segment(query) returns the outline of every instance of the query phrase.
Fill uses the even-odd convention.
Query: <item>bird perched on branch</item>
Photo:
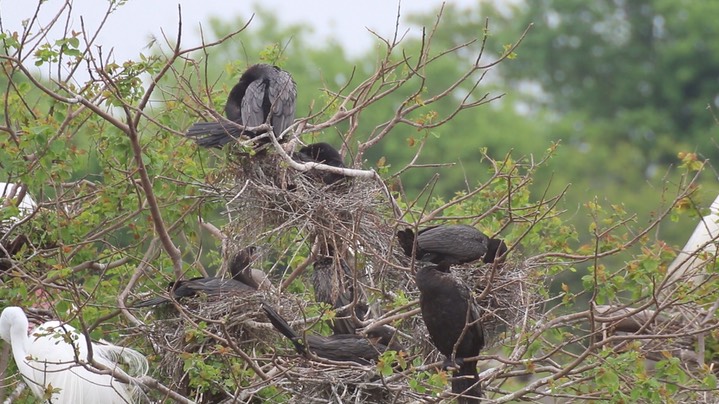
[[[115,404],[136,402],[143,394],[139,387],[124,383],[107,373],[107,369],[97,369],[89,363],[89,349],[85,336],[77,332],[72,326],[56,321],[47,322],[37,327],[28,335],[28,318],[20,307],[6,307],[0,315],[0,337],[11,345],[12,351],[18,370],[34,395],[45,402],[56,404],[77,404],[108,403]],[[148,369],[147,360],[139,353],[129,348],[92,342],[92,357],[96,363],[121,374],[137,377],[144,376]],[[128,365],[128,372],[123,371],[119,366],[120,360]]]
[[[297,352],[302,355],[306,355],[308,350],[312,351],[316,356],[333,361],[346,361],[366,365],[376,361],[382,353],[387,350],[404,351],[403,347],[395,341],[394,332],[391,328],[384,326],[376,327],[367,331],[366,336],[351,334],[337,334],[330,336],[307,335],[303,342],[302,338],[269,304],[263,304],[262,307],[273,326],[293,343]]]
[[[320,163],[335,167],[345,168],[341,155],[334,147],[327,143],[321,142],[313,143],[303,147],[297,152],[293,154],[293,159],[301,163],[314,162]],[[320,171],[319,176],[324,183],[328,185],[336,182],[346,177],[341,174],[324,171]]]
[[[225,107],[225,114],[228,119],[217,122],[199,122],[192,125],[187,132],[186,136],[194,139],[199,146],[206,147],[221,147],[243,135],[252,139],[264,133],[239,129],[235,124],[250,128],[259,126],[268,122],[272,127],[274,133],[278,138],[293,123],[295,115],[296,85],[290,74],[276,66],[265,64],[255,64],[247,69],[242,75],[238,83],[234,86],[229,95]],[[269,142],[265,139],[263,143]]]
[[[399,230],[397,234],[398,241],[404,252],[408,257],[414,256],[417,260],[431,262],[440,266],[443,271],[447,271],[450,265],[468,263],[482,258],[484,263],[493,263],[497,257],[502,256],[507,250],[506,244],[500,239],[490,238],[472,226],[461,224],[455,225],[438,225],[419,230],[416,237],[412,229]]]
[[[225,279],[214,277],[199,277],[183,280],[178,280],[168,283],[168,292],[171,293],[174,299],[193,297],[202,294],[209,296],[215,296],[240,293],[247,293],[256,291],[264,280],[255,278],[252,273],[249,267],[251,261],[251,257],[254,252],[254,247],[248,247],[245,249],[241,250],[234,256],[234,260],[230,265],[230,270],[232,274],[232,279]],[[170,297],[160,296],[136,303],[133,307],[148,307],[166,303],[171,301]]]
[[[484,334],[479,310],[469,288],[441,266],[436,264],[422,263],[417,271],[415,280],[420,293],[420,305],[422,316],[434,346],[446,357],[444,368],[453,367],[452,393],[464,396],[459,398],[459,403],[477,403],[482,395],[481,387],[479,383],[476,361],[468,362],[464,359],[477,356],[484,345]]]

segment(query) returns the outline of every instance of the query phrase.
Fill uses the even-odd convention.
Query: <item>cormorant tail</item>
[[[286,337],[291,340],[296,350],[299,354],[304,355],[306,352],[305,346],[301,342],[302,339],[300,335],[296,333],[281,315],[274,310],[270,305],[263,303],[262,307],[273,326],[282,334]]]
[[[165,303],[170,301],[167,298],[159,296],[159,297],[152,298],[147,300],[141,301],[134,304],[133,307],[138,308],[154,306]]]
[[[194,140],[199,146],[208,148],[213,147],[221,148],[226,144],[232,142],[234,139],[239,138],[242,133],[240,129],[228,123],[227,124],[220,122],[197,122],[190,127],[186,133],[185,136]]]
[[[467,363],[462,363],[457,371],[453,372],[452,385],[452,392],[457,395],[462,395],[456,399],[459,404],[472,404],[479,403],[482,396],[483,396],[476,367],[478,363],[474,362],[469,362]]]

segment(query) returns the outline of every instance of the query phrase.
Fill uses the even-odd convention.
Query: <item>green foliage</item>
[[[534,400],[551,393],[620,402],[667,402],[697,399],[700,389],[716,389],[717,378],[706,363],[689,369],[669,348],[700,332],[669,338],[660,358],[648,358],[640,337],[602,341],[600,337],[619,322],[591,323],[598,305],[669,311],[679,304],[683,310],[708,310],[717,299],[716,268],[708,264],[706,283],[677,285],[670,301],[658,301],[669,263],[676,254],[653,231],[666,214],[673,221],[660,233],[674,245],[685,239],[689,228],[706,210],[703,201],[717,187],[695,182],[708,167],[705,158],[717,154],[708,133],[716,129],[704,107],[717,92],[715,43],[710,41],[716,4],[660,0],[633,3],[550,0],[509,7],[502,14],[489,3],[465,10],[447,4],[428,55],[438,58],[405,84],[361,111],[355,130],[345,121],[302,139],[343,145],[353,160],[365,142],[402,108],[418,107],[357,160],[382,175],[407,223],[473,223],[486,234],[502,236],[512,248],[509,265],[533,265],[527,280],[542,312],[527,316],[490,355],[504,355],[490,378],[492,399],[527,387],[511,377],[522,369],[533,379],[548,378],[537,390],[524,391],[517,399]],[[34,242],[11,257],[17,262],[0,289],[1,301],[28,307],[50,302],[55,314],[80,328],[89,327],[91,337],[123,341],[128,318],[118,315],[118,297],[134,281],[127,304],[149,291],[164,291],[179,269],[185,277],[196,276],[195,269],[217,270],[222,260],[218,245],[205,234],[198,219],[223,227],[225,202],[206,197],[206,188],[233,181],[234,154],[199,151],[179,135],[198,117],[198,101],[221,111],[230,88],[248,65],[259,61],[282,65],[299,83],[298,115],[317,125],[353,104],[342,104],[349,91],[375,74],[378,65],[400,63],[363,91],[383,90],[413,73],[402,57],[424,49],[417,39],[406,40],[401,53],[348,58],[337,43],[310,44],[307,25],[281,26],[268,10],[258,10],[256,21],[246,32],[206,53],[170,63],[174,75],[153,81],[169,61],[158,54],[103,65],[102,80],[58,87],[59,79],[36,78],[48,91],[27,80],[13,58],[29,50],[18,32],[0,33],[4,54],[1,81],[7,87],[0,110],[0,173],[6,180],[21,183],[42,203],[42,209],[17,228]],[[285,402],[293,398],[284,387],[262,381],[238,350],[215,342],[207,322],[182,327],[184,342],[207,346],[209,351],[180,353],[192,394],[211,394],[251,386],[262,401]],[[374,370],[385,379],[402,380],[412,392],[438,399],[448,386],[448,373],[428,368],[429,357],[389,351],[382,355]],[[268,243],[292,250],[292,254],[270,252],[263,263],[286,276],[311,256],[311,246],[298,228],[267,236]],[[33,47],[32,53],[38,66],[78,65],[85,49],[76,34]],[[378,284],[369,293],[371,304],[386,311],[407,307],[418,297],[408,281],[409,288],[386,291]],[[481,81],[481,69],[459,84],[454,95],[434,104],[430,101],[458,81],[483,48],[479,64],[488,64],[509,51],[493,79]],[[317,320],[308,331],[328,335],[338,312],[326,304],[305,304],[303,315]],[[305,277],[297,277],[282,291],[292,299],[309,300],[313,290]],[[169,238],[182,253],[177,263],[166,246],[157,249],[158,221],[166,226]],[[711,364],[719,338],[712,324],[700,349]],[[503,96],[489,105],[454,111],[465,96],[471,101]],[[239,21],[213,21],[217,38],[236,28]],[[519,49],[510,51],[528,22],[535,25]],[[18,216],[20,211],[11,203],[0,210],[1,220]],[[263,340],[250,355],[275,354]],[[440,52],[479,39],[445,59]],[[149,91],[148,82],[155,84],[150,107],[140,104]],[[396,328],[409,328],[413,318],[394,320]],[[87,103],[59,100],[79,93]],[[411,18],[420,25],[435,18],[429,15]],[[573,367],[560,377],[549,377],[571,363]],[[138,337],[134,342],[150,351],[150,342]],[[152,195],[160,214],[148,210]]]

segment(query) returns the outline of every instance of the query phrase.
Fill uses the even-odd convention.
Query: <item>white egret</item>
[[[717,247],[717,237],[719,237],[719,195],[710,206],[710,213],[701,219],[685,245],[677,255],[675,259],[669,266],[667,271],[668,283],[670,285],[676,282],[680,279],[684,279],[697,285],[703,280],[703,271],[700,272],[707,261],[716,259]]]
[[[13,216],[4,220],[0,221],[0,232],[5,232],[14,224],[21,220],[26,215],[30,214],[37,209],[37,205],[29,192],[26,192],[21,200],[16,204],[19,211],[19,216]],[[16,197],[19,190],[18,184],[10,183],[0,182],[0,210],[5,209],[6,206],[5,199],[9,197]]]
[[[86,338],[69,325],[56,321],[47,322],[37,327],[27,336],[28,318],[20,307],[6,307],[0,315],[0,337],[10,344],[18,370],[34,395],[42,400],[56,404],[132,403],[144,396],[140,387],[126,384],[114,378],[107,369],[99,370],[89,365]],[[119,373],[141,376],[147,373],[147,360],[135,350],[109,344],[92,343],[93,358],[98,363]],[[127,374],[119,366],[121,360],[129,366]]]

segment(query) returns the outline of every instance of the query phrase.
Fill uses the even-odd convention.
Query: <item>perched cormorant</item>
[[[255,260],[258,248],[254,246],[250,246],[239,250],[237,252],[228,254],[227,260],[229,269],[232,279],[242,282],[256,289],[262,289],[269,288],[271,284],[265,272],[258,269],[251,268],[251,263]]]
[[[242,282],[232,279],[226,279],[211,277],[197,277],[186,280],[180,280],[168,283],[168,292],[172,293],[174,299],[193,297],[201,293],[210,296],[214,296],[238,293],[245,293],[255,291],[256,289]],[[133,307],[146,307],[153,306],[172,301],[169,297],[158,296],[154,298],[136,303]]]
[[[453,276],[449,271],[445,271],[438,265],[424,263],[419,266],[415,280],[420,293],[420,305],[422,316],[434,346],[446,357],[445,367],[452,366],[457,368],[453,371],[452,392],[466,396],[459,399],[459,403],[477,403],[482,394],[475,362],[465,362],[464,358],[477,356],[484,345],[484,337],[482,325],[480,321],[480,311],[473,299],[470,289]]]
[[[174,299],[193,297],[201,293],[209,296],[213,296],[236,293],[244,293],[256,291],[262,282],[254,277],[250,268],[251,259],[255,251],[255,247],[248,247],[239,251],[233,255],[230,265],[231,279],[225,279],[213,277],[197,277],[186,280],[180,280],[168,283],[168,292],[172,293]],[[169,297],[158,296],[147,300],[136,303],[133,307],[146,307],[153,306],[171,301]]]
[[[319,142],[302,147],[299,151],[293,154],[294,161],[295,160],[302,163],[311,162],[316,162],[335,167],[343,168],[345,167],[340,154],[334,147],[327,143]],[[344,176],[340,174],[323,171],[319,175],[323,182],[328,185],[336,182],[344,178]]]
[[[295,115],[296,85],[290,74],[276,66],[265,64],[255,64],[247,69],[242,75],[238,83],[234,86],[229,95],[225,107],[225,114],[228,120],[247,127],[255,127],[267,122],[268,118],[274,133],[278,138],[293,122]],[[205,147],[221,147],[242,135],[253,138],[263,134],[246,131],[242,131],[230,122],[222,121],[218,122],[197,122],[187,131],[186,136],[195,139],[198,145]]]
[[[351,269],[344,259],[331,256],[319,256],[313,264],[313,271],[312,282],[316,301],[329,304],[336,310],[351,304],[354,300],[355,294],[355,288],[353,282],[353,274]],[[336,311],[336,318],[332,320],[331,328],[335,334],[354,334],[361,325],[352,316],[351,308]],[[354,306],[355,317],[360,321],[366,320],[368,306],[361,292]]]
[[[440,266],[445,272],[451,265],[468,263],[482,258],[484,263],[492,263],[497,256],[502,256],[507,250],[506,244],[500,239],[490,238],[472,226],[458,224],[456,225],[438,225],[419,230],[416,237],[412,229],[399,230],[397,234],[399,243],[406,255],[411,257],[413,250],[415,259],[434,263]]]
[[[297,352],[302,355],[307,355],[307,348],[320,358],[336,361],[347,361],[365,365],[369,364],[377,360],[382,353],[388,349],[402,351],[403,347],[394,340],[394,333],[389,327],[381,326],[367,331],[367,337],[354,334],[346,334],[327,336],[307,335],[304,341],[300,335],[271,307],[267,304],[263,304],[262,307],[271,323],[278,331],[291,340]]]

